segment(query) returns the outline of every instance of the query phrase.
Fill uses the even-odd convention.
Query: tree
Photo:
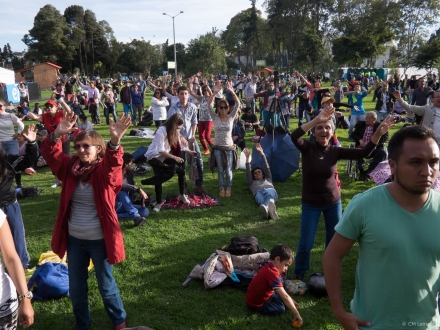
[[[419,68],[426,68],[431,69],[440,66],[440,29],[438,29],[436,34],[432,34],[430,38],[427,42],[420,46],[416,54],[410,62],[409,64],[415,66]]]
[[[82,53],[81,46],[85,38],[84,23],[84,9],[80,6],[74,5],[66,8],[64,12],[64,16],[67,24],[69,28],[67,35],[70,42],[72,46],[78,54],[79,63],[74,63],[70,62],[70,68],[72,72],[72,65],[79,65],[81,71],[85,70],[84,69],[82,59]]]
[[[47,5],[40,9],[34,19],[34,27],[26,34],[22,40],[29,48],[27,56],[32,59],[42,61],[58,62],[62,59],[67,60],[73,59],[72,54],[74,50],[71,45],[67,36],[69,29],[64,16],[54,7],[51,5]]]
[[[307,66],[309,70],[313,71],[320,63],[324,55],[324,48],[321,35],[317,33],[314,29],[309,28],[304,30],[301,35],[298,45],[298,49],[295,58],[295,63],[301,64]]]
[[[187,65],[186,74],[191,75],[200,71],[205,75],[212,74],[222,73],[226,72],[227,66],[226,68],[225,49],[220,38],[217,34],[217,30],[213,28],[212,32],[207,33],[199,38],[190,40],[188,44],[187,53]]]
[[[148,41],[135,39],[130,42],[122,45],[122,52],[118,62],[121,66],[120,68],[126,70],[120,70],[129,73],[150,73],[152,69],[157,71],[160,66],[162,62],[162,57],[161,52],[159,46],[153,45]]]
[[[375,57],[385,52],[385,43],[392,41],[394,37],[394,30],[399,19],[399,8],[397,2],[386,0],[353,0],[349,3],[344,0],[337,0],[335,4],[335,14],[332,18],[332,25],[336,32],[332,48],[335,61],[339,63],[356,63],[361,64],[363,60],[367,59],[371,64]],[[351,53],[352,61],[346,61]]]
[[[399,0],[400,15],[396,29],[396,35],[399,36],[397,48],[397,53],[398,55],[396,61],[402,63],[405,68],[411,63],[414,56],[417,52],[417,48],[423,44],[423,38],[428,36],[428,28],[432,26],[438,22],[438,16],[440,13],[440,2],[437,0]]]

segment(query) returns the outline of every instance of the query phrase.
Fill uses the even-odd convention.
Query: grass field
[[[213,208],[181,211],[167,210],[150,214],[147,224],[137,230],[130,219],[122,221],[127,259],[114,267],[114,274],[128,315],[127,324],[132,327],[142,325],[157,329],[291,329],[293,314],[289,311],[282,316],[269,317],[252,314],[246,307],[243,293],[232,290],[205,290],[201,282],[193,281],[185,288],[181,284],[195,265],[205,260],[213,251],[228,243],[231,237],[239,235],[255,235],[259,240],[260,246],[269,249],[279,243],[285,243],[295,251],[299,241],[301,198],[301,172],[295,172],[286,183],[274,183],[280,199],[277,204],[280,221],[263,221],[246,183],[244,170],[236,170],[234,174],[231,198],[222,198],[223,206]],[[36,176],[23,176],[24,186],[35,186],[43,189],[41,196],[20,201],[25,225],[29,252],[31,256],[31,266],[35,266],[41,253],[50,250],[51,235],[58,208],[60,188],[50,189],[54,177],[49,169],[41,169]],[[69,298],[59,300],[34,302],[35,316],[34,330],[59,329],[73,329],[74,319]],[[303,329],[311,330],[324,329],[342,329],[334,318],[327,298],[315,299],[309,293],[302,297],[294,297],[300,304],[300,312],[304,320]],[[92,321],[91,329],[112,329],[112,325],[105,312],[94,275],[91,270],[89,282],[89,299]],[[356,245],[344,260],[343,300],[347,310],[354,291],[354,275],[358,250]],[[344,208],[353,196],[373,186],[373,183],[352,182],[345,173],[345,162],[341,161],[338,168],[342,186],[342,199]],[[325,228],[322,220],[317,232],[308,275],[322,270],[321,260],[324,250]],[[207,190],[218,197],[217,173],[211,174],[204,156],[205,174],[204,179]],[[149,144],[150,140],[131,138],[124,138],[121,143],[126,151],[134,152],[139,146]],[[173,178],[164,187],[164,194],[177,192],[177,178]],[[337,130],[338,138],[344,146],[348,146],[347,131]],[[105,138],[109,137],[107,125],[94,126]],[[373,110],[372,95],[365,98],[366,110]],[[291,119],[291,130],[297,126],[297,119]],[[247,147],[252,147],[251,136],[247,135]],[[154,195],[153,187],[147,187],[147,193]],[[146,105],[150,103],[151,93],[146,98]],[[294,274],[292,265],[289,277]],[[136,177],[138,184],[143,177]],[[395,130],[403,125],[399,124]]]

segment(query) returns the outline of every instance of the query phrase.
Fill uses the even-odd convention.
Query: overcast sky
[[[207,0],[145,0],[141,1],[131,0],[83,0],[69,1],[62,0],[51,2],[63,14],[67,7],[74,4],[82,6],[84,10],[89,9],[95,13],[98,21],[105,20],[110,24],[118,41],[128,42],[132,39],[138,39],[142,37],[154,44],[163,43],[168,39],[171,45],[173,41],[172,18],[163,15],[164,12],[173,16],[184,10],[184,13],[175,18],[176,36],[176,42],[186,44],[192,39],[211,31],[213,26],[223,31],[229,23],[231,18],[241,11],[251,6],[250,0],[223,0],[219,1]],[[48,0],[26,0],[20,3],[10,0],[0,0],[1,16],[0,41],[0,48],[9,42],[13,51],[21,51],[27,48],[21,40],[33,26],[34,18],[40,9],[48,4]],[[257,0],[257,8],[262,9],[263,0]]]

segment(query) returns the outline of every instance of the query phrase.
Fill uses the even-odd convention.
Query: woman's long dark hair
[[[176,146],[179,142],[180,135],[177,129],[178,126],[183,125],[184,121],[183,117],[179,114],[173,114],[168,120],[167,119],[163,125],[166,129],[167,134],[167,138],[170,146]]]
[[[0,183],[1,183],[3,179],[7,174],[8,169],[7,162],[7,158],[5,153],[1,150],[0,151]]]

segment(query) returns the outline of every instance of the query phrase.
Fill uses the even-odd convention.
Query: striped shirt
[[[71,203],[71,212],[68,226],[69,234],[77,239],[90,240],[98,240],[104,238],[103,231],[101,226],[96,208],[94,197],[93,188],[91,184],[84,184],[79,180],[72,196]]]

